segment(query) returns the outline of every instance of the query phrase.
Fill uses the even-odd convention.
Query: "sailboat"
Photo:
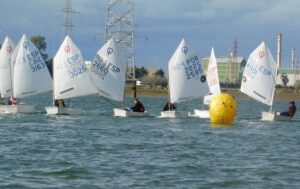
[[[219,81],[218,72],[217,63],[214,51],[214,48],[212,48],[207,71],[207,81],[209,89],[210,94],[205,96],[203,100],[203,109],[205,104],[206,105],[209,106],[210,103],[215,95],[220,94],[221,92]],[[209,118],[209,111],[204,109],[201,110],[197,109],[194,110],[196,116],[198,116],[201,118]]]
[[[72,40],[69,36],[66,36],[57,53],[54,58],[53,63],[53,106],[46,107],[47,114],[54,115],[76,115],[81,113],[80,108],[63,107],[59,107],[55,106],[55,100],[63,99],[67,99],[84,96],[96,94],[98,93],[97,89],[92,85],[91,78],[90,74],[85,64],[80,50]]]
[[[274,99],[274,95],[276,83],[276,78],[277,72],[276,63],[270,51],[264,42],[262,42],[250,55],[249,57],[243,73],[242,82],[240,90],[247,95],[252,98],[266,105],[271,106],[269,112],[262,112],[262,120],[271,121],[278,119],[286,119],[290,117],[283,118],[283,116],[277,116],[272,110],[273,103]]]
[[[47,92],[51,90],[52,79],[49,72],[47,67],[39,51],[31,41],[27,39],[26,35],[24,34],[18,44],[11,58],[13,65],[11,65],[11,73],[7,73],[11,75],[12,86],[11,95],[15,98],[22,98],[31,96]],[[1,111],[7,113],[35,113],[35,105],[18,104],[16,105],[12,105],[1,107]]]
[[[139,116],[144,115],[144,113],[138,112],[132,112],[124,110],[124,102],[125,94],[124,96],[126,78],[127,66],[126,62],[113,38],[107,41],[101,49],[99,49],[92,63],[91,68],[91,75],[92,81],[99,93],[99,95],[111,100],[116,101],[121,103],[121,108],[114,108],[114,116],[119,116],[123,117],[132,116]]]
[[[11,59],[14,49],[14,45],[11,39],[7,36],[4,41],[2,45],[0,52],[0,94],[1,98],[7,98],[11,96],[12,96],[12,69],[11,67],[12,63]]]
[[[208,88],[205,75],[201,65],[200,60],[197,55],[195,51],[188,44],[185,39],[182,39],[179,45],[174,53],[168,63],[169,83],[169,102],[173,104],[173,103],[177,103],[184,102],[202,97],[207,94]],[[186,111],[170,110],[161,112],[161,117],[178,118],[183,118],[188,117],[189,113]]]

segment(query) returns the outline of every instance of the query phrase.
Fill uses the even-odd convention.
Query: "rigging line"
[[[106,97],[102,96],[104,100],[114,107],[118,107],[120,105],[116,105],[118,104],[112,102],[107,98]]]

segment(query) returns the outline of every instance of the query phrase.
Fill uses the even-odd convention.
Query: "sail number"
[[[35,51],[26,55],[26,59],[24,56],[23,61],[28,63],[29,67],[30,67],[32,72],[35,72],[45,68],[46,67],[44,62],[39,52],[40,51]]]
[[[78,68],[72,68],[70,72],[69,70],[70,77],[73,78],[85,72],[86,71],[88,70],[86,68],[83,64],[82,67]]]
[[[97,54],[92,64],[91,71],[97,75],[97,76],[103,80],[107,75],[109,71],[117,73],[120,72],[120,68],[115,65],[114,65],[111,63],[109,63],[102,58],[102,57]]]
[[[247,63],[247,67],[246,72],[250,78],[254,79],[254,76],[258,74],[256,73],[260,73],[267,76],[271,76],[272,73],[271,70],[270,70],[264,66],[259,66],[258,68],[258,65],[248,64]]]
[[[209,87],[216,86],[214,85],[219,85],[218,78],[216,74],[213,73],[217,72],[217,66],[213,66],[215,67],[211,67],[210,70],[209,68],[207,72],[207,76],[209,76],[209,80],[208,78],[207,80]]]
[[[78,53],[76,53],[76,54],[68,58],[67,59],[66,69],[67,69],[71,78],[77,77],[78,76],[82,74],[87,71],[87,69],[81,58],[80,54]]]
[[[199,78],[200,76],[203,72],[201,64],[199,60],[198,56],[194,56],[190,58],[185,60],[186,61],[177,64],[173,66],[173,70],[181,70],[183,67],[185,75],[188,80],[194,78]]]

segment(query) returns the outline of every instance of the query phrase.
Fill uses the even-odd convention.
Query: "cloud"
[[[200,56],[207,55],[211,46],[214,45],[219,55],[226,55],[232,46],[234,37],[238,37],[239,45],[239,54],[246,56],[259,44],[261,40],[266,40],[270,47],[273,53],[276,52],[276,36],[278,32],[283,32],[283,39],[284,57],[290,57],[289,51],[293,46],[300,49],[299,36],[300,23],[297,21],[300,16],[300,11],[297,10],[300,5],[300,0],[196,0],[134,0],[134,14],[137,26],[136,30],[137,36],[136,40],[137,60],[141,60],[144,64],[160,64],[169,58],[175,48],[182,37],[186,37],[200,54]],[[39,34],[45,36],[52,55],[59,46],[62,39],[63,28],[61,26],[64,20],[62,10],[64,6],[64,0],[28,0],[24,1],[16,0],[0,0],[0,28],[3,32],[0,35],[2,41],[6,33],[11,35],[16,43],[24,32],[29,36]],[[79,12],[73,16],[74,30],[74,40],[82,50],[84,55],[89,59],[93,57],[96,51],[100,48],[103,43],[107,7],[106,0],[73,0],[73,6],[75,10]],[[149,38],[147,43],[142,39],[138,37],[142,35]]]

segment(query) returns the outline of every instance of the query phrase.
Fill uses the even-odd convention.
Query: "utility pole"
[[[135,28],[133,12],[133,0],[107,0],[107,15],[106,19],[105,32],[104,41],[106,42],[113,37],[115,41],[120,49],[127,62],[127,79],[132,80],[133,97],[136,97],[136,89],[135,66],[135,49],[134,45],[135,37]]]
[[[282,44],[282,33],[279,33],[277,36],[277,69],[280,69],[281,67],[281,58]]]
[[[77,13],[76,11],[72,9],[72,0],[65,0],[65,6],[62,11],[63,13],[64,11],[64,22],[62,26],[64,27],[63,38],[68,35],[71,36],[72,36],[72,30],[74,26],[72,23],[72,14]]]
[[[296,49],[294,48],[292,48],[292,69],[295,69],[296,68],[296,64],[295,53]]]
[[[237,38],[234,39],[234,44],[232,49],[229,49],[228,60],[227,72],[228,76],[227,84],[230,83],[235,83],[236,81],[236,65],[235,65],[237,62],[237,51],[238,45]]]

